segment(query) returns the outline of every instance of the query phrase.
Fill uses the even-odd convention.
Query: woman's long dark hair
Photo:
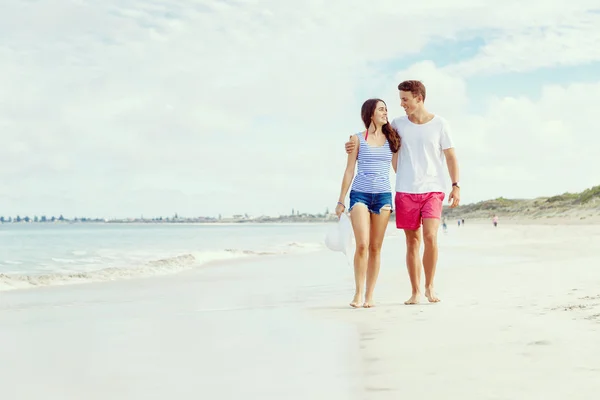
[[[378,102],[386,104],[382,99],[372,98],[374,99],[369,99],[364,102],[361,109],[361,117],[366,128],[368,129],[371,123],[371,119],[376,109]],[[393,128],[389,122],[382,126],[382,131],[388,141],[391,151],[395,154],[399,149],[401,144],[399,135],[397,131]]]

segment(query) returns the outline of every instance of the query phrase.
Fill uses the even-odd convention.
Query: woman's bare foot
[[[415,293],[417,294],[412,294],[412,296],[406,301],[405,302],[406,305],[411,305],[418,304],[420,301],[420,293]]]
[[[440,300],[435,294],[433,288],[427,288],[425,292],[425,296],[427,297],[428,301],[433,303],[441,301]]]
[[[365,308],[370,308],[375,307],[375,304],[372,299],[368,298],[366,298],[364,303],[363,306]]]
[[[362,295],[363,294],[357,293],[356,293],[351,303],[350,304],[351,307],[355,308],[359,308]]]

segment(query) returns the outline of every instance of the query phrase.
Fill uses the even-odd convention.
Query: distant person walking
[[[342,182],[340,195],[335,211],[339,218],[346,208],[344,200],[351,184],[349,210],[356,243],[354,259],[355,293],[350,305],[355,308],[362,306],[366,308],[374,307],[373,294],[380,268],[380,254],[386,229],[388,225],[393,206],[389,176],[390,164],[396,171],[396,162],[400,145],[400,137],[394,128],[389,124],[387,116],[387,107],[384,101],[379,99],[369,99],[362,104],[361,115],[366,130],[350,137],[350,141],[354,146],[347,156],[347,163]]]
[[[404,230],[406,238],[406,262],[412,289],[412,295],[404,304],[418,304],[421,292],[420,285],[421,269],[425,270],[425,295],[430,302],[440,301],[434,290],[434,280],[438,256],[437,236],[440,224],[446,188],[445,178],[448,172],[453,183],[449,196],[450,208],[458,207],[460,200],[459,167],[448,123],[443,117],[428,112],[424,105],[426,94],[425,86],[420,81],[409,80],[400,83],[398,87],[401,105],[405,109],[406,116],[395,118],[391,124],[398,133],[402,143],[397,159],[395,206],[396,228]],[[346,153],[355,152],[356,141],[345,142]],[[422,264],[420,258],[420,246],[424,241],[424,251]]]
[[[498,223],[498,216],[496,215],[494,215],[492,219],[492,220],[494,227],[497,227]]]

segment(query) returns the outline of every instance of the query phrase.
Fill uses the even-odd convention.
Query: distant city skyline
[[[15,223],[38,223],[85,222],[133,222],[137,221],[144,222],[210,222],[245,221],[284,218],[301,218],[305,217],[314,218],[330,218],[335,217],[335,213],[330,213],[328,209],[324,212],[320,213],[306,213],[294,212],[290,214],[280,215],[251,215],[247,213],[230,215],[224,215],[220,214],[216,217],[197,215],[193,215],[187,216],[175,214],[170,216],[132,216],[120,218],[110,217],[91,217],[87,216],[71,217],[60,214],[58,217],[54,216],[38,215],[31,216],[27,215],[7,216],[0,216],[0,224]]]
[[[265,217],[269,217],[273,218],[285,216],[318,215],[331,215],[329,208],[325,208],[323,212],[319,213],[301,212],[292,208],[292,212],[287,214],[269,215],[262,214],[260,215],[254,215],[247,213],[238,213],[229,215],[219,214],[217,216],[201,215],[180,215],[177,213],[170,215],[158,215],[154,216],[134,215],[123,217],[93,216],[66,216],[62,214],[49,216],[36,214],[30,215],[28,214],[24,215],[18,214],[14,216],[10,215],[5,216],[0,213],[0,223],[21,222],[35,222],[76,221],[95,221],[115,219],[164,220],[193,219],[219,220],[226,219],[251,219]]]
[[[84,215],[112,218],[170,215],[286,215],[292,207],[312,214],[336,205],[346,158],[343,145],[349,136],[363,129],[359,114],[361,103],[369,97],[382,97],[388,104],[390,118],[403,115],[396,88],[401,79],[421,79],[428,88],[426,106],[449,120],[461,168],[462,202],[466,204],[499,197],[528,198],[580,191],[600,183],[600,135],[596,135],[596,107],[600,102],[600,21],[597,0],[549,3],[442,1],[418,2],[331,0],[322,4],[265,0],[260,2],[140,0],[99,2],[3,2],[0,6],[0,159],[0,213],[7,215]]]

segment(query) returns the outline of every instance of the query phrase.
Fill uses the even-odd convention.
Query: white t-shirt
[[[392,121],[392,125],[398,132],[401,138],[401,146],[399,152],[396,179],[396,192],[415,193],[446,192],[446,179],[448,173],[443,150],[454,147],[447,121],[436,114],[431,121],[423,124],[416,124],[410,121],[407,116],[397,118]]]

